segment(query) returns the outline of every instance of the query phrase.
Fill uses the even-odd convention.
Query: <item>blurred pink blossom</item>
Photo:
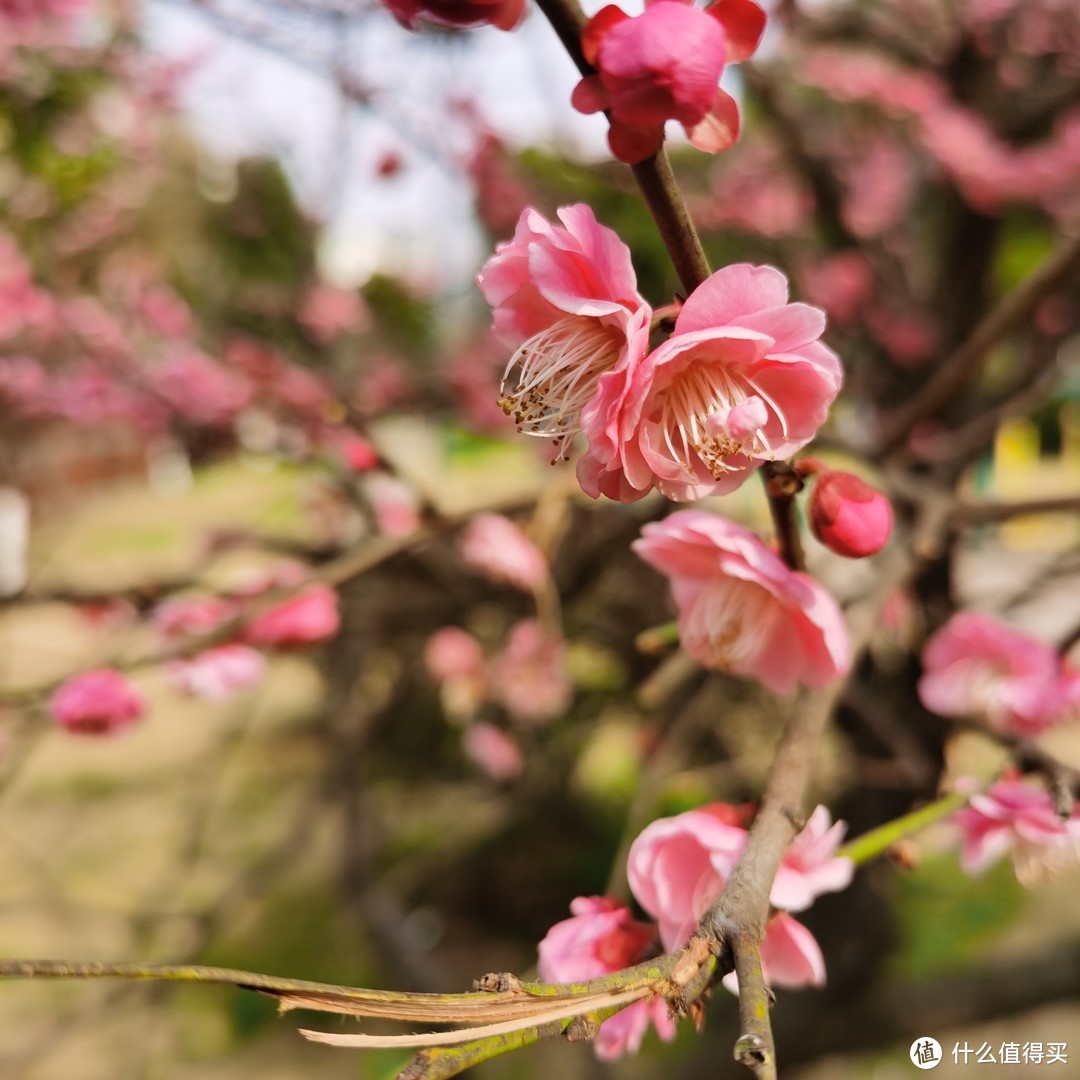
[[[237,608],[234,603],[220,597],[206,596],[202,597],[179,597],[165,601],[154,608],[151,614],[151,620],[156,630],[166,638],[172,639],[209,633],[225,623],[236,614]]]
[[[487,681],[483,647],[473,635],[457,627],[444,627],[431,635],[424,646],[424,661],[428,672],[438,686],[440,701],[447,716],[457,720],[469,719],[479,711],[487,692]]]
[[[537,621],[529,619],[519,622],[511,629],[501,652],[492,660],[489,673],[492,698],[506,709],[512,719],[524,724],[541,725],[559,718],[569,709],[573,699],[573,688],[566,669],[564,640],[544,632]]]
[[[873,272],[864,255],[859,251],[851,249],[824,258],[819,261],[803,263],[797,273],[802,290],[811,302],[823,308],[834,323],[849,323],[855,319],[861,307],[870,295],[873,285]]]
[[[808,515],[813,533],[825,546],[835,553],[850,558],[863,558],[877,553],[885,546],[892,532],[893,512],[889,499],[853,474],[836,470],[825,470],[815,480],[808,507]]]
[[[788,694],[798,682],[810,687],[823,687],[846,672],[850,664],[850,646],[845,621],[835,601],[820,584],[804,573],[791,570],[750,531],[717,515],[686,509],[642,528],[642,537],[632,545],[641,558],[669,577],[679,617],[680,642],[689,654],[705,666],[760,681],[773,694]]]
[[[316,284],[303,297],[297,312],[297,319],[316,341],[322,344],[329,343],[345,333],[366,328],[369,321],[368,314],[362,305],[356,290],[343,289],[326,284]]]
[[[488,723],[482,722],[469,725],[462,737],[462,745],[465,755],[492,780],[497,783],[507,783],[520,777],[524,770],[524,757],[520,748],[513,738],[500,728]]]
[[[145,702],[141,695],[123,675],[112,669],[98,669],[85,672],[66,681],[50,698],[49,708],[56,721],[71,732],[84,735],[113,735],[130,728],[145,713]]]
[[[483,649],[479,641],[465,630],[450,626],[438,630],[429,637],[424,649],[425,666],[433,679],[440,683],[453,678],[482,674],[484,663]]]
[[[237,374],[228,370],[204,354],[190,350],[175,353],[149,368],[150,386],[165,401],[176,418],[191,423],[212,426],[228,425],[249,404],[252,394],[250,386]]]
[[[513,241],[500,245],[478,274],[478,285],[494,311],[494,332],[506,347],[517,349],[504,370],[504,384],[516,370],[515,387],[499,402],[524,433],[553,439],[561,451],[580,427],[580,412],[596,391],[597,380],[629,354],[645,352],[651,311],[638,293],[629,250],[612,230],[599,225],[590,207],[580,204],[558,210],[562,226],[551,224],[531,207],[522,212]]]
[[[694,217],[702,228],[735,227],[751,234],[777,238],[795,235],[807,225],[814,206],[814,198],[805,181],[786,168],[782,150],[759,133],[752,139],[741,142],[738,151],[725,157],[710,177],[710,191],[695,207]]]
[[[1067,822],[1058,817],[1047,790],[1013,779],[1004,779],[995,784],[984,794],[972,795],[969,805],[957,812],[949,821],[959,829],[962,839],[960,866],[968,874],[980,874],[1006,854],[1011,854],[1019,879],[1028,884],[1044,872],[1077,853],[1077,841],[1080,837],[1080,823],[1075,816]]]
[[[364,473],[376,467],[379,460],[378,453],[369,441],[350,427],[335,427],[326,429],[322,440],[326,447],[349,472]]]
[[[894,137],[878,134],[844,170],[846,193],[841,210],[841,215],[850,232],[861,238],[873,238],[891,229],[902,221],[913,194],[916,176],[911,151]]]
[[[184,692],[210,700],[223,700],[258,683],[265,673],[266,661],[262,654],[249,646],[237,643],[230,643],[204,651],[193,658],[170,661],[164,669],[170,682]]]
[[[463,559],[471,568],[498,583],[505,584],[532,594],[544,586],[548,576],[547,560],[540,550],[513,521],[501,515],[488,513],[479,515],[472,520],[460,536],[460,548]]]
[[[434,25],[461,29],[489,25],[502,30],[511,30],[521,22],[526,10],[525,0],[382,0],[384,5],[400,24],[411,30],[416,30],[426,22]]]
[[[327,585],[317,583],[305,587],[295,596],[250,621],[244,632],[245,639],[252,645],[274,647],[302,646],[326,641],[337,633],[340,626],[336,592]]]
[[[633,356],[599,380],[597,395],[581,414],[590,449],[578,464],[578,477],[585,492],[631,502],[655,487],[672,500],[687,501],[734,490],[764,461],[788,457],[814,438],[840,388],[842,377],[839,358],[818,340],[826,324],[823,311],[805,304],[788,302],[788,279],[773,267],[736,264],[717,271],[692,293],[678,314],[673,335],[638,363]]]
[[[765,28],[765,13],[750,0],[719,0],[703,10],[677,0],[653,0],[641,15],[632,18],[611,4],[592,17],[582,32],[582,51],[598,73],[583,78],[574,89],[571,102],[582,113],[607,112],[610,121],[609,144],[616,159],[633,164],[655,153],[663,143],[665,121],[672,119],[681,122],[692,145],[711,154],[729,148],[738,137],[739,117],[735,101],[718,85],[726,62],[739,62],[752,54]]]
[[[1080,704],[1080,673],[1065,667],[1055,648],[1006,625],[993,616],[976,612],[959,612],[927,640],[922,656],[923,674],[918,685],[918,695],[926,708],[943,716],[976,718],[997,732],[1024,737],[1035,735],[1077,714]]]
[[[418,497],[412,488],[396,477],[380,472],[370,472],[365,478],[364,491],[371,505],[378,530],[385,535],[393,537],[406,537],[419,529],[421,522]]]
[[[656,931],[654,926],[635,921],[626,905],[607,897],[577,897],[570,905],[572,917],[553,926],[538,946],[540,978],[547,983],[575,982],[595,978],[627,967],[647,957],[654,946]],[[598,1057],[609,1061],[638,1050],[651,1022],[666,1042],[675,1037],[675,1025],[663,998],[636,1002],[602,1023],[594,1045]]]

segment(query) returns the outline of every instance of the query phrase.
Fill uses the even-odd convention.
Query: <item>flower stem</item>
[[[954,792],[938,800],[871,830],[841,846],[836,853],[838,857],[848,858],[857,864],[865,863],[883,854],[897,841],[921,831],[956,812],[969,802],[970,794]]]

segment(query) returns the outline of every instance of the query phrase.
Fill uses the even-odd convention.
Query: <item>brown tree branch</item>
[[[915,395],[896,410],[884,423],[878,446],[879,453],[889,452],[903,442],[917,422],[933,415],[952,400],[978,373],[983,362],[994,347],[1031,318],[1042,300],[1059,289],[1080,270],[1080,233],[1064,244],[1014,290],[1002,299],[974,328],[969,336],[937,370]]]

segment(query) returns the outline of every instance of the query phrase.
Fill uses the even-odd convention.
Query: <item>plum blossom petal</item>
[[[827,892],[841,891],[849,885],[854,874],[854,863],[849,859],[834,856],[846,832],[846,823],[839,821],[833,824],[827,807],[819,805],[811,815],[805,827],[795,838],[785,854],[773,883],[770,899],[774,907],[790,911],[801,911],[810,907],[816,897]]]
[[[572,917],[553,926],[538,947],[540,978],[547,982],[573,982],[596,978],[632,965],[645,958],[654,948],[656,929],[653,925],[635,921],[626,905],[607,897],[577,897],[571,904]],[[594,1044],[597,1056],[604,1060],[614,1060],[624,1053],[637,1052],[651,1022],[666,1042],[675,1037],[675,1026],[663,999],[637,1001],[602,1023]]]
[[[755,679],[774,694],[788,694],[797,683],[820,688],[846,672],[850,664],[850,645],[842,614],[834,599],[810,576],[790,569],[758,537],[739,525],[703,511],[684,510],[644,527],[641,538],[632,545],[640,557],[670,578],[678,613],[680,640],[686,650],[704,666]]]

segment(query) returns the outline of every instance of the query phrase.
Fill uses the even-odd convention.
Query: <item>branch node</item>
[[[512,973],[506,972],[499,973],[487,973],[473,981],[473,990],[478,991],[500,993],[523,990],[520,979]]]
[[[734,1059],[740,1064],[748,1068],[753,1069],[769,1063],[770,1057],[765,1041],[761,1036],[753,1033],[744,1033],[738,1037],[734,1045]]]
[[[573,1018],[564,1031],[564,1038],[569,1042],[590,1041],[594,1039],[599,1030],[600,1025],[592,1016],[582,1015]]]

